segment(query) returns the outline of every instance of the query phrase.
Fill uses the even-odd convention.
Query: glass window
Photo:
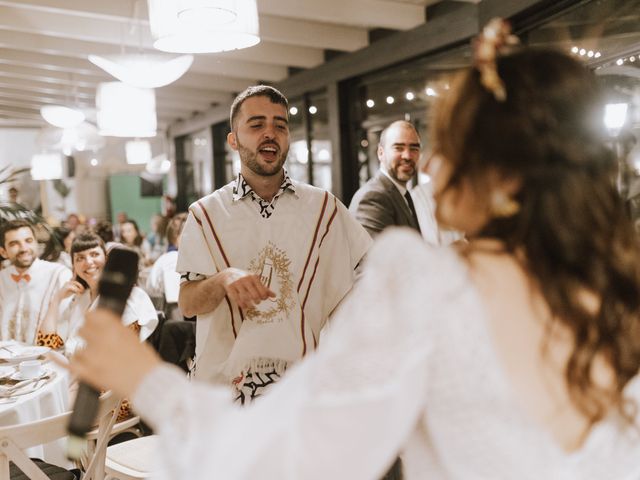
[[[640,0],[593,0],[580,2],[558,13],[540,16],[541,20],[526,25],[517,32],[523,43],[532,46],[559,48],[580,58],[593,70],[605,87],[609,106],[608,122],[613,145],[620,158],[619,188],[629,203],[632,214],[640,219]],[[346,158],[345,162],[356,162],[357,182],[361,186],[378,170],[376,150],[380,133],[385,126],[395,120],[406,119],[415,124],[422,138],[425,153],[429,148],[426,134],[429,111],[434,99],[447,90],[446,78],[454,71],[471,64],[471,49],[468,43],[439,54],[429,55],[352,80],[349,96],[349,117],[354,141],[353,158]],[[345,192],[347,197],[354,192]]]
[[[184,157],[182,162],[177,167],[177,172],[179,188],[182,189],[187,205],[196,200],[213,191],[213,164],[212,141],[210,131],[208,128],[186,136],[182,138],[182,145]]]
[[[327,190],[331,190],[332,184],[332,145],[329,133],[328,116],[328,102],[325,90],[309,94],[309,105],[308,109],[311,126],[310,130],[311,148],[311,159],[312,163],[311,168],[312,175],[311,184]]]
[[[584,2],[538,24],[521,36],[527,45],[557,48],[572,54],[594,70],[605,90],[607,104],[602,127],[607,129],[614,149],[618,157],[618,171],[617,186],[627,202],[631,216],[640,225],[640,0],[595,0]]]
[[[393,121],[404,119],[414,124],[421,138],[424,152],[428,150],[427,125],[429,111],[435,99],[448,89],[447,77],[452,72],[470,63],[470,47],[466,45],[441,54],[430,56],[392,67],[379,72],[362,77],[355,87],[355,102],[351,105],[356,129],[358,173],[359,186],[363,184],[376,173],[379,167],[377,148],[381,131]]]
[[[307,143],[307,127],[308,121],[305,106],[305,99],[300,97],[290,100],[289,107],[290,149],[286,164],[286,168],[291,178],[299,181],[309,183],[309,178],[308,170],[309,154]]]
[[[237,177],[238,173],[240,172],[241,162],[239,152],[231,148],[228,143],[225,142],[225,174],[226,178],[230,181]]]
[[[328,121],[328,104],[325,90],[320,90],[291,100],[289,105],[290,149],[287,161],[287,170],[293,179],[331,190],[331,178],[332,146],[329,134]]]

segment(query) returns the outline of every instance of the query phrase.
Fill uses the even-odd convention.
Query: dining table
[[[67,370],[50,360],[50,356],[58,356],[63,362],[65,357],[44,347],[36,347],[13,342],[0,342],[0,426],[8,426],[32,422],[67,412],[70,407],[70,378]],[[59,440],[28,449],[27,455],[67,468],[73,466],[66,457],[66,439]],[[26,378],[21,374],[19,364],[27,359],[41,361],[40,372],[32,377]]]

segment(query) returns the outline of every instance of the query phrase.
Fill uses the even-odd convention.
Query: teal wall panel
[[[117,213],[123,211],[127,213],[128,217],[134,219],[141,230],[148,234],[150,231],[150,219],[153,214],[160,213],[161,209],[161,197],[141,197],[141,181],[139,175],[112,175],[109,180],[109,188],[111,215],[111,221],[115,223]]]

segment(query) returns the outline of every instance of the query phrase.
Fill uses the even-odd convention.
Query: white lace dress
[[[479,297],[467,277],[466,268],[451,249],[428,250],[415,234],[395,231],[382,235],[370,254],[364,276],[355,291],[333,320],[331,327],[318,352],[291,370],[272,391],[249,408],[235,407],[226,389],[188,382],[179,371],[166,367],[157,368],[145,379],[133,399],[136,411],[142,412],[160,435],[161,478],[220,479],[358,480],[380,478],[398,454],[402,454],[406,479],[595,479],[636,480],[640,478],[640,437],[637,431],[622,427],[615,415],[596,425],[581,450],[566,455],[546,432],[532,422],[517,404],[492,346]],[[640,381],[636,376],[626,392],[640,403]]]

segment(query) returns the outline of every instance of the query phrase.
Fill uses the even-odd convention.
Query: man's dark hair
[[[166,233],[168,242],[171,245],[176,246],[177,239],[178,239],[182,231],[184,224],[187,219],[187,213],[180,213],[171,218],[168,224]]]
[[[288,110],[288,102],[286,97],[279,91],[273,87],[265,85],[257,85],[255,86],[251,86],[244,90],[244,91],[237,95],[232,104],[230,111],[230,127],[233,132],[234,128],[234,122],[243,103],[249,98],[259,96],[267,97],[272,103],[282,105]]]
[[[4,222],[0,228],[0,245],[3,249],[5,246],[5,236],[7,232],[19,229],[24,227],[28,227],[32,232],[35,239],[36,235],[34,227],[30,222],[20,219]]]
[[[113,227],[111,222],[106,220],[102,220],[97,222],[93,229],[94,232],[106,243],[115,241],[114,240]]]
[[[72,230],[64,226],[57,226],[59,227],[54,227],[45,245],[44,251],[40,257],[41,259],[56,263],[60,258],[62,251],[64,251],[64,241],[72,232]]]

